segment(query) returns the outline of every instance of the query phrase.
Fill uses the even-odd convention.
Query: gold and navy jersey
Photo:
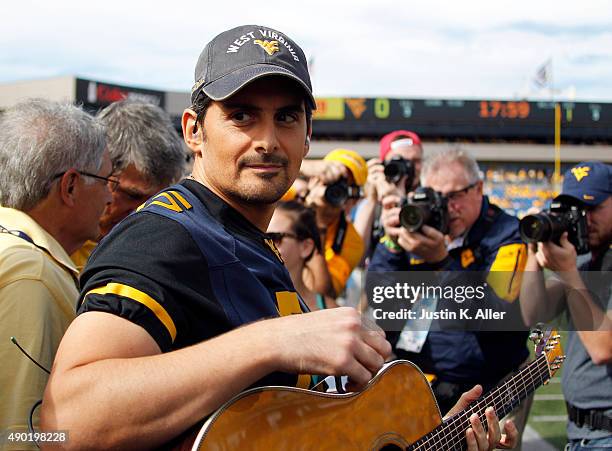
[[[79,312],[100,311],[115,314],[143,327],[155,340],[163,353],[195,344],[260,319],[307,312],[307,308],[298,297],[278,251],[271,240],[238,212],[204,186],[192,180],[186,180],[157,194],[113,229],[101,242],[91,256],[81,276],[82,289]],[[273,373],[256,385],[285,385],[307,387],[311,380],[309,376]]]

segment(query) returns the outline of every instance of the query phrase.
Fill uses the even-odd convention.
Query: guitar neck
[[[466,449],[465,432],[470,425],[469,417],[476,413],[485,428],[487,427],[485,409],[490,406],[494,408],[497,415],[500,419],[509,413],[540,386],[550,378],[549,368],[546,356],[542,353],[531,363],[491,391],[473,403],[469,407],[445,421],[439,426],[407,448],[409,450],[436,450],[440,449],[451,450],[461,450]]]

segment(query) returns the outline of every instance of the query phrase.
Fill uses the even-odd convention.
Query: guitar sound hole
[[[371,448],[372,450],[389,451],[404,451],[408,446],[408,444],[401,435],[392,432],[388,432],[378,437],[377,439]]]

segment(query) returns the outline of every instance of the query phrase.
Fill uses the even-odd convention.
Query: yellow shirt
[[[347,221],[347,226],[346,235],[339,254],[336,254],[332,249],[340,221],[338,218],[327,230],[325,240],[325,257],[336,295],[340,295],[344,289],[351,273],[361,260],[364,252],[364,244],[363,240],[356,230],[351,222]]]
[[[0,233],[0,391],[0,432],[27,432],[27,422],[30,409],[35,402],[42,398],[48,375],[30,361],[21,352],[9,339],[13,335],[22,347],[43,366],[50,370],[60,341],[69,324],[75,317],[78,294],[76,279],[78,272],[65,251],[58,242],[29,216],[18,210],[0,207],[0,225],[11,231],[17,230],[26,234],[36,245],[10,233]],[[37,449],[21,443],[10,445],[3,449]],[[40,407],[34,414],[34,427],[38,425]]]
[[[87,240],[80,249],[79,249],[69,256],[80,273],[85,266],[89,257],[97,245],[99,243],[89,240]]]

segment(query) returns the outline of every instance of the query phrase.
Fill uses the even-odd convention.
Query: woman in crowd
[[[335,302],[330,298],[314,292],[306,286],[304,278],[308,278],[309,266],[313,259],[322,259],[323,264],[322,246],[314,212],[297,201],[279,202],[268,228],[268,234],[279,250],[291,277],[296,290],[311,310],[315,310],[336,307]]]

